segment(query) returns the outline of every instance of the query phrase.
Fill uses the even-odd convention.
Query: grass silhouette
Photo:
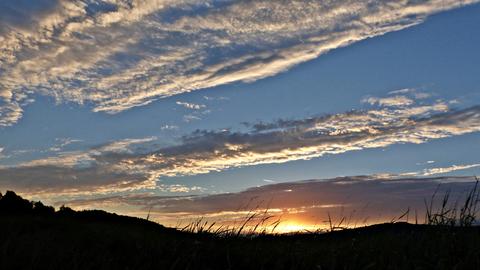
[[[314,232],[279,234],[272,229],[282,221],[266,211],[251,211],[238,226],[224,227],[200,219],[179,230],[165,227],[145,219],[122,216],[97,210],[75,211],[65,206],[57,210],[37,202],[30,202],[10,191],[0,197],[0,269],[480,269],[480,228],[476,226],[478,210],[479,194],[478,183],[462,198],[452,200],[448,191],[439,201],[437,191],[425,204],[427,213],[424,224],[412,224],[401,221],[408,218],[410,208],[389,223],[347,229],[345,217],[336,222],[331,219],[329,233]]]
[[[447,190],[443,197],[439,208],[435,211],[433,207],[436,201],[436,197],[438,189],[434,192],[429,203],[425,202],[426,214],[425,223],[430,225],[453,226],[457,226],[466,227],[474,225],[477,221],[478,209],[478,205],[480,201],[480,191],[478,187],[479,181],[477,177],[474,186],[467,194],[462,203],[458,199],[452,203],[450,196],[450,191]]]

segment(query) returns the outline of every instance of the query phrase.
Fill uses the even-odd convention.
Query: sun
[[[312,224],[308,224],[292,221],[287,221],[289,222],[281,223],[276,227],[274,232],[277,233],[284,233],[303,232],[313,232],[323,228],[320,227],[322,226]]]

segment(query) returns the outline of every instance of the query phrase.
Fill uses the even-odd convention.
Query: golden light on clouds
[[[0,167],[0,187],[7,186],[25,194],[41,195],[47,198],[63,195],[72,196],[98,194],[114,194],[120,192],[135,192],[141,190],[157,190],[180,193],[203,190],[200,186],[175,184],[165,185],[162,180],[169,177],[190,176],[223,171],[228,169],[267,164],[277,164],[300,160],[305,160],[367,149],[388,147],[395,144],[422,144],[436,139],[452,137],[480,131],[480,107],[475,106],[460,110],[450,108],[445,100],[425,100],[426,94],[410,88],[402,99],[397,91],[382,98],[369,97],[366,103],[373,103],[366,109],[294,120],[280,120],[267,123],[246,124],[248,129],[240,131],[228,130],[198,130],[182,137],[177,143],[160,148],[156,144],[158,138],[154,136],[145,138],[120,140],[82,151],[58,152],[53,156],[21,163],[11,167]],[[425,176],[477,167],[469,164],[418,172],[409,172],[403,176]]]

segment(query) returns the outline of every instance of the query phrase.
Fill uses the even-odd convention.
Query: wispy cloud
[[[403,96],[397,95],[397,96],[382,98],[370,97],[363,100],[363,102],[373,105],[377,104],[383,106],[407,106],[413,104],[413,100],[405,96]]]
[[[23,110],[18,102],[18,101],[13,100],[9,99],[2,99],[0,96],[0,126],[9,126],[14,124],[21,118],[23,114]],[[0,95],[2,90],[0,85]]]
[[[421,92],[414,88],[407,88],[403,89],[395,90],[388,93],[391,95],[404,95],[408,94],[412,95],[417,99],[425,99],[431,97],[432,95],[431,93]]]
[[[476,0],[384,1],[314,1],[226,0],[222,1],[206,0],[118,0],[82,1],[54,0],[19,1],[5,0],[0,5],[0,126],[12,125],[22,117],[22,108],[36,94],[52,96],[59,102],[67,101],[81,104],[88,103],[93,105],[93,110],[114,113],[136,106],[144,105],[160,98],[237,81],[252,81],[279,73],[299,63],[313,59],[328,51],[354,42],[418,24],[431,14],[476,2]]]
[[[186,114],[188,115],[184,115],[183,118],[184,122],[188,122],[187,123],[197,120],[201,120],[202,119],[198,116],[193,114]]]
[[[188,109],[197,110],[203,109],[206,108],[206,105],[202,104],[198,104],[185,102],[177,101],[176,104]]]
[[[429,176],[443,174],[461,170],[465,170],[480,167],[480,164],[467,164],[463,165],[453,165],[446,167],[440,167],[424,169],[424,170],[419,172],[413,173],[406,173],[409,174],[414,174],[420,176]]]
[[[248,124],[249,130],[243,131],[220,130],[216,131],[199,130],[181,138],[177,144],[166,147],[159,147],[150,143],[154,138],[118,141],[86,151],[68,152],[46,159],[36,160],[13,167],[0,169],[0,188],[12,188],[25,192],[75,193],[84,192],[115,192],[135,189],[158,188],[158,180],[164,177],[194,175],[224,170],[228,168],[311,159],[329,154],[336,154],[365,149],[386,147],[395,144],[409,143],[418,144],[432,140],[480,131],[480,107],[476,106],[460,110],[452,110],[442,101],[437,100],[432,103],[417,102],[409,95],[413,102],[409,105],[396,106],[377,104],[368,109],[296,120],[280,120],[269,123]]]
[[[49,151],[58,152],[58,151],[62,151],[65,147],[74,143],[82,142],[82,140],[75,139],[69,138],[56,138],[55,141],[56,141],[55,145],[49,148]]]
[[[167,124],[160,127],[161,130],[178,130],[179,128],[179,127],[175,125],[171,125]]]
[[[374,176],[382,178],[382,177],[387,178],[395,179],[407,177],[428,177],[436,175],[442,175],[447,174],[453,172],[471,169],[480,167],[480,164],[477,163],[473,164],[452,165],[445,167],[438,167],[426,168],[422,170],[416,171],[405,172],[394,174],[396,173],[379,173],[374,175]],[[428,161],[425,163],[418,163],[415,165],[422,165],[433,164],[435,161]]]

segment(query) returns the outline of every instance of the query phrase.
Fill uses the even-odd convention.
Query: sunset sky
[[[410,207],[421,210],[425,198],[431,196],[438,184],[459,194],[468,189],[480,169],[480,1],[438,0],[344,1],[282,0],[0,0],[0,191],[13,190],[25,197],[57,205],[65,204],[77,209],[94,208],[143,217],[149,213],[158,222],[173,226],[181,220],[190,220],[201,217],[229,222],[246,215],[250,209],[269,209],[293,228],[308,228],[324,223],[327,213],[338,216],[357,215],[351,220],[375,222],[390,220]]]

